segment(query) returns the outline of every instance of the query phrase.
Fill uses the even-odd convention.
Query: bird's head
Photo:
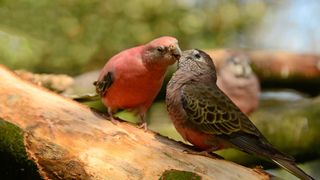
[[[143,60],[146,65],[150,67],[160,67],[158,68],[166,67],[175,63],[181,56],[181,52],[180,48],[178,44],[178,40],[176,38],[168,36],[164,36],[153,40],[144,46],[143,56]]]
[[[231,57],[226,60],[223,64],[221,69],[225,70],[223,71],[228,71],[232,73],[234,76],[239,77],[248,78],[253,74],[251,66],[251,62],[246,56],[242,55],[232,55]]]
[[[216,79],[216,72],[214,63],[210,56],[203,51],[197,49],[193,49],[191,50],[187,50],[183,52],[181,57],[178,61],[178,70],[185,71],[192,73],[196,75],[210,75],[215,77]]]

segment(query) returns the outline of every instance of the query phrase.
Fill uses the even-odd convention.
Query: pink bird
[[[96,87],[96,91],[102,98],[102,102],[106,107],[113,123],[117,122],[112,115],[119,109],[127,109],[136,112],[140,117],[141,123],[140,127],[148,128],[145,119],[145,113],[151,105],[161,88],[164,78],[168,66],[173,64],[180,58],[181,54],[177,39],[173,37],[165,36],[153,40],[147,44],[135,47],[122,51],[114,56],[107,62],[102,70],[98,79],[94,84]]]
[[[253,71],[250,65],[250,61],[247,56],[240,54],[231,54],[229,58],[225,60],[218,70],[217,75],[217,84],[220,89],[239,107],[241,111],[248,115],[255,111],[259,105],[260,85],[257,77]]]

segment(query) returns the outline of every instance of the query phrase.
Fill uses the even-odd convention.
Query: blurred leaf
[[[182,48],[212,48],[224,45],[231,41],[239,34],[248,30],[263,17],[267,5],[262,0],[254,1],[211,1],[203,0],[199,1],[181,0],[161,0],[157,1],[141,0],[126,1],[121,4],[115,0],[71,0],[67,1],[61,0],[54,1],[44,0],[40,1],[32,0],[1,0],[0,5],[0,28],[4,33],[0,32],[0,62],[13,68],[24,68],[31,71],[77,74],[93,69],[101,68],[108,58],[121,50],[144,43],[159,36],[170,35],[178,38]]]

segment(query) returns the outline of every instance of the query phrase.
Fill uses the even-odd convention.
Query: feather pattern
[[[249,119],[219,88],[216,84],[216,73],[214,65],[211,58],[204,52],[200,50],[188,50],[183,53],[178,64],[178,69],[168,84],[166,100],[169,114],[176,128],[183,138],[201,149],[208,151],[229,147],[233,147],[250,154],[255,154],[260,156],[269,158],[293,174],[302,179],[314,179],[296,165],[293,157],[287,155],[281,152],[272,146]]]

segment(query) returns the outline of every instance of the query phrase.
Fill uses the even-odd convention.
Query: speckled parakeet
[[[272,159],[276,163],[296,176],[302,179],[313,179],[296,165],[293,158],[281,152],[273,147],[248,118],[216,85],[217,80],[215,67],[211,58],[204,52],[200,50],[189,50],[184,52],[178,62],[178,69],[171,79],[167,87],[166,101],[169,114],[177,130],[185,140],[191,143],[195,146],[205,151],[212,151],[220,149],[232,147],[250,154],[254,154]]]

